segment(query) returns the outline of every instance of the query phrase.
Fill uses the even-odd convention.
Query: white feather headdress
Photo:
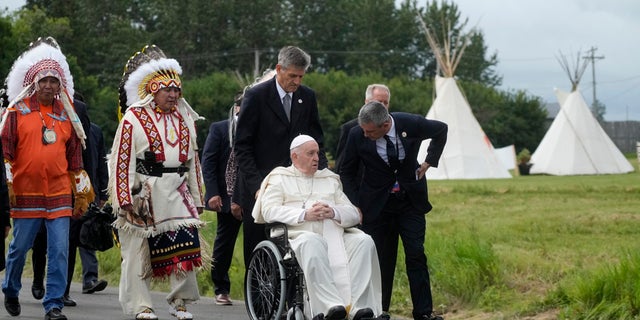
[[[178,62],[174,59],[167,58],[163,51],[155,45],[147,45],[140,51],[135,53],[127,62],[119,88],[119,105],[118,112],[120,118],[129,107],[137,107],[149,104],[153,99],[153,95],[160,89],[167,87],[173,87],[182,88],[182,83],[180,77],[182,73],[182,69]],[[202,119],[190,106],[182,96],[178,104],[180,113],[184,115],[188,114],[193,120]]]
[[[167,58],[163,51],[155,45],[147,45],[141,51],[137,52],[127,61],[119,87],[119,96],[118,117],[121,118],[128,108],[144,107],[152,102],[157,91],[165,87],[174,87],[181,88],[181,84],[180,76],[182,73],[182,68],[176,60]],[[195,147],[196,135],[194,120],[204,119],[197,114],[182,96],[178,100],[177,110],[186,121],[188,127]]]
[[[59,46],[55,40],[51,36],[46,38],[41,38],[30,44],[29,49],[19,56],[14,63],[12,68],[7,78],[7,94],[10,101],[23,98],[32,95],[35,91],[37,83],[40,79],[49,76],[55,77],[60,81],[61,85],[68,93],[72,97],[74,93],[74,82],[65,56],[61,51]],[[25,92],[21,95],[24,90]]]
[[[7,92],[9,103],[6,109],[11,109],[14,104],[34,94],[37,89],[38,81],[46,77],[56,77],[60,82],[61,86],[60,99],[66,112],[77,135],[81,140],[83,147],[85,147],[85,143],[86,135],[73,106],[74,84],[67,60],[56,40],[50,36],[45,38],[39,38],[30,44],[28,49],[16,59],[12,67],[6,80]],[[2,119],[0,123],[0,132],[4,126],[8,113],[3,108],[2,113]]]

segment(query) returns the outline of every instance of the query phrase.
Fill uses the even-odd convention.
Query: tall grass
[[[565,319],[640,319],[638,312],[640,303],[638,255],[629,253],[640,252],[640,178],[635,157],[628,156],[636,169],[634,173],[618,175],[582,176],[519,176],[509,179],[429,181],[430,199],[435,209],[427,215],[427,229],[425,245],[431,276],[435,307],[438,312],[445,312],[448,320],[470,318],[477,315],[474,319],[519,319],[544,313]],[[398,258],[391,312],[396,315],[410,316],[412,310],[402,249]],[[232,282],[232,299],[243,299],[243,281],[242,232],[238,239],[230,275]],[[101,275],[109,280],[111,285],[117,285],[119,278],[119,250],[112,249],[98,254]],[[207,212],[201,216],[209,224],[201,231],[211,248],[215,235],[215,213]],[[213,296],[209,271],[199,273],[199,285],[202,295]],[[168,285],[160,283],[153,288],[167,290]],[[81,278],[78,266],[75,279]]]
[[[636,252],[628,252],[621,257],[620,263],[603,265],[594,270],[578,274],[562,282],[555,292],[549,295],[550,299],[557,299],[561,305],[566,306],[559,315],[564,319],[583,319],[587,320],[604,319],[640,319],[640,254]]]

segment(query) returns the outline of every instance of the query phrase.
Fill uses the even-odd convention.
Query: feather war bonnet
[[[45,38],[39,38],[30,44],[28,49],[17,58],[12,67],[6,80],[6,84],[7,88],[6,92],[9,102],[6,110],[12,110],[13,105],[27,97],[32,95],[38,90],[38,82],[45,77],[55,77],[60,81],[61,87],[61,91],[59,97],[77,135],[81,140],[84,148],[85,144],[86,135],[73,106],[74,84],[67,60],[56,40],[52,37]],[[3,113],[0,131],[4,125],[8,113],[2,110]]]

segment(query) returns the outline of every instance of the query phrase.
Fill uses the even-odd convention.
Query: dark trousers
[[[362,227],[363,231],[372,236],[378,250],[381,272],[383,296],[383,310],[388,311],[393,282],[397,252],[392,253],[393,249],[398,247],[397,236],[393,239],[393,234],[399,235],[402,240],[405,254],[405,262],[411,297],[413,305],[413,314],[416,318],[422,315],[430,314],[433,310],[431,288],[426,256],[424,250],[426,223],[425,214],[416,212],[407,200],[398,198],[394,195],[391,195],[378,219],[366,222]],[[389,232],[390,229],[398,233]]]
[[[33,276],[34,283],[43,283],[45,274],[46,262],[47,236],[46,229],[43,223],[36,237],[32,249],[32,268],[34,273]],[[69,252],[67,276],[67,283],[65,291],[65,295],[69,295],[70,287],[72,280],[75,267],[77,249],[79,245],[79,234],[82,223],[80,220],[70,219],[69,240]]]
[[[243,208],[243,218],[244,254],[245,270],[248,269],[252,252],[255,247],[262,241],[267,239],[265,232],[265,228],[264,224],[256,224],[251,214],[253,209],[253,205],[249,208]]]
[[[233,253],[236,241],[242,222],[234,218],[231,212],[217,212],[217,229],[213,252],[213,259],[211,269],[211,278],[214,285],[215,294],[229,294],[231,285],[228,272],[233,258]]]
[[[381,273],[382,305],[382,309],[387,312],[389,311],[391,300],[397,260],[399,232],[394,225],[389,225],[387,232],[385,232],[382,244],[382,251],[380,252],[379,258]],[[380,258],[380,257],[384,257],[384,259]]]

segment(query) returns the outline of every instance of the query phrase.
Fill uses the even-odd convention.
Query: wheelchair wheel
[[[257,245],[252,254],[245,280],[245,299],[247,311],[251,320],[280,320],[283,315],[286,300],[286,275],[285,270],[281,263],[282,257],[276,245],[270,241],[262,241]]]

